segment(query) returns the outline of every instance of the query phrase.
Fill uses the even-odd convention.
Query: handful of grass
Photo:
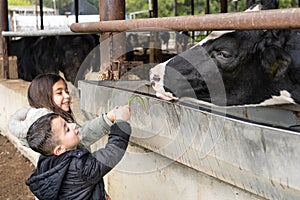
[[[130,105],[132,101],[136,98],[138,98],[143,105],[146,110],[146,103],[143,98],[139,95],[135,94],[134,94],[128,99],[127,104],[128,105]]]

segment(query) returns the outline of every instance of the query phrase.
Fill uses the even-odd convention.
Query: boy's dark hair
[[[53,134],[52,130],[51,125],[52,120],[58,117],[59,117],[59,115],[54,113],[50,113],[41,117],[34,122],[30,127],[27,133],[26,139],[31,149],[43,155],[52,155],[53,151],[57,144],[57,141],[52,136]]]

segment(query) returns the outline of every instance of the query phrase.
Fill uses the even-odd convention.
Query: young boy
[[[77,129],[75,123],[68,123],[61,117],[57,114],[53,113],[47,114],[41,117],[30,126],[26,138],[30,147],[41,154],[36,169],[26,183],[35,196],[39,199],[89,199],[105,200],[107,197],[104,187],[103,176],[107,174],[122,158],[127,148],[131,132],[131,128],[128,122],[130,115],[129,106],[124,106],[117,108],[115,113],[116,121],[112,126],[106,146],[102,149],[100,149],[91,154],[88,150],[77,147],[81,139],[81,135]]]

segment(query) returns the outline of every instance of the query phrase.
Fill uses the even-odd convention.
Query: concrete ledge
[[[23,155],[26,157],[35,165],[38,157],[38,154],[30,149],[25,147],[21,145],[18,139],[9,132],[8,127],[8,122],[9,118],[16,110],[20,108],[28,105],[27,100],[27,95],[26,95],[29,84],[29,82],[24,81],[17,79],[15,80],[0,80],[0,91],[1,95],[0,102],[0,126],[1,134],[7,137],[21,153]]]

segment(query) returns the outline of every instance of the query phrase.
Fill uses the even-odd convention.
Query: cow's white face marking
[[[156,96],[163,99],[168,100],[177,100],[178,98],[173,96],[173,94],[169,92],[166,92],[163,87],[164,76],[166,64],[168,61],[165,62],[157,65],[155,67],[150,70],[150,81],[153,88],[156,92]]]

